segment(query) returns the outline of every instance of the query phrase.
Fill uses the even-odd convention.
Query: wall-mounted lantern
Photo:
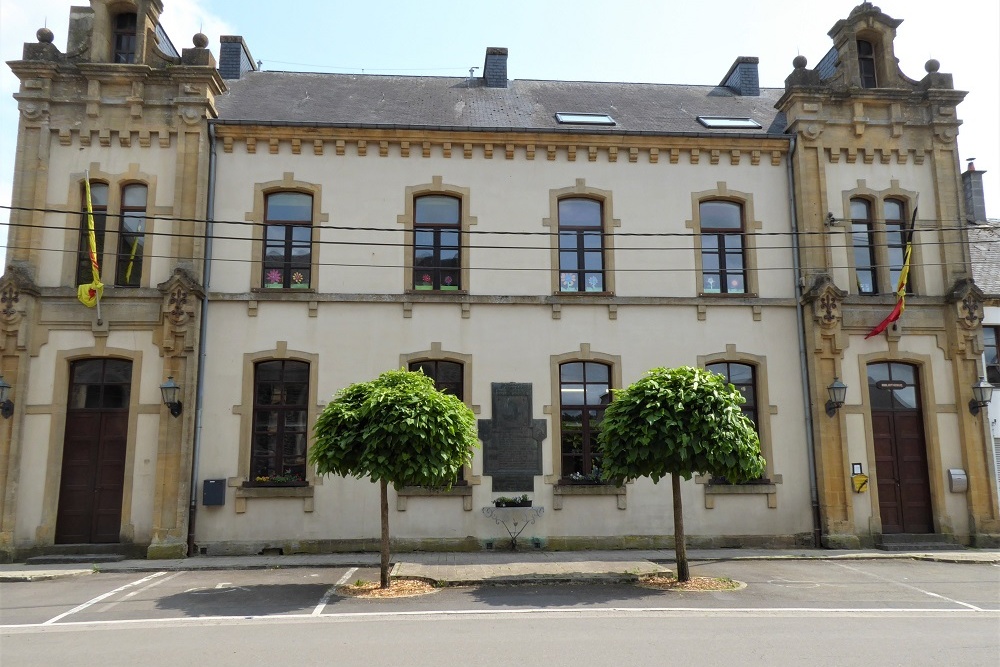
[[[160,386],[163,403],[168,407],[172,416],[176,417],[180,415],[182,411],[182,404],[179,399],[180,395],[180,386],[176,384],[172,376],[168,376],[167,381]]]
[[[8,419],[12,417],[14,409],[14,403],[9,397],[11,389],[11,385],[5,381],[1,375],[0,377],[0,414],[4,419]]]
[[[834,380],[828,387],[828,391],[829,399],[826,404],[826,412],[828,416],[833,417],[839,408],[843,406],[846,398],[847,385],[840,381],[838,376]]]
[[[994,388],[992,384],[983,377],[980,377],[979,381],[972,386],[973,399],[970,400],[969,407],[971,414],[978,415],[981,408],[985,407],[991,402]]]

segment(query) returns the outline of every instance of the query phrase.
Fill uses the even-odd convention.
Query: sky
[[[243,35],[254,58],[263,62],[264,70],[454,76],[466,76],[473,66],[481,76],[486,47],[508,47],[508,78],[717,85],[738,56],[758,56],[761,87],[782,88],[796,55],[804,55],[812,68],[833,45],[826,33],[861,0],[754,0],[714,0],[710,3],[669,0],[416,0],[295,0],[291,2],[263,2],[247,0],[163,0],[162,23],[178,50],[192,45],[191,38],[199,30],[209,37],[211,50],[218,56],[220,35]],[[984,176],[987,216],[1000,219],[1000,3],[996,0],[885,0],[874,3],[890,16],[904,21],[897,30],[895,52],[904,75],[921,80],[927,59],[938,59],[941,73],[953,73],[955,87],[969,93],[957,112],[963,123],[958,140],[962,165],[971,157]],[[36,29],[46,26],[54,32],[56,47],[65,50],[70,5],[86,5],[85,0],[0,0],[0,56],[4,62],[20,58],[23,42],[36,42]],[[18,112],[13,97],[19,82],[6,65],[0,65],[0,206],[10,205]],[[9,211],[0,207],[0,257],[3,253]]]

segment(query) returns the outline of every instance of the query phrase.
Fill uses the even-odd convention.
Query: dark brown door
[[[933,523],[927,457],[919,399],[919,388],[915,366],[897,363],[881,363],[868,365],[869,393],[871,401],[877,485],[879,497],[879,509],[883,533],[933,533]]]
[[[73,363],[71,367],[71,381],[64,442],[60,491],[55,540],[58,544],[117,543],[120,538],[131,376],[131,362],[111,359],[93,359]]]

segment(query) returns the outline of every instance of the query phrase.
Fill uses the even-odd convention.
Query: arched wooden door
[[[55,540],[59,544],[116,543],[120,541],[125,466],[127,443],[132,366],[131,361],[115,359],[88,359],[71,363],[69,393]]]
[[[883,534],[898,533],[934,533],[926,445],[924,435],[917,368],[908,364],[888,362],[868,364],[868,378],[874,445],[879,508]]]

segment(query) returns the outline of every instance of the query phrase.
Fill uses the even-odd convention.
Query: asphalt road
[[[726,576],[748,584],[742,591],[703,593],[660,592],[629,585],[535,585],[444,589],[422,597],[373,601],[336,596],[336,583],[378,579],[377,570],[349,568],[111,574],[99,574],[47,581],[0,584],[0,665],[47,665],[99,666],[200,664],[215,667],[257,665],[436,665],[468,661],[480,665],[585,665],[603,663],[654,665],[861,665],[1000,665],[1000,566],[895,561],[742,561],[694,563],[693,575]]]

